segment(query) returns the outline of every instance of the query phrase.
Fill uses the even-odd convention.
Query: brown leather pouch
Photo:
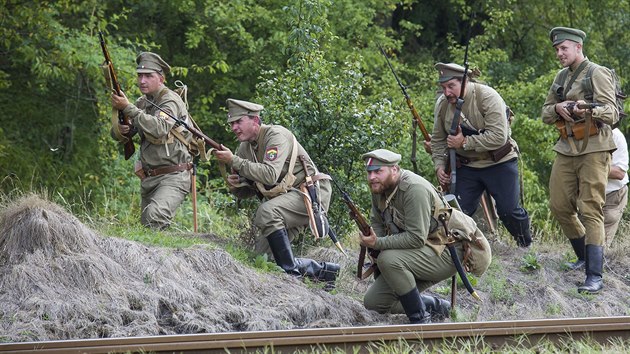
[[[574,124],[572,128],[573,136],[576,140],[581,140],[585,138],[587,129],[586,127],[586,123],[583,121]],[[596,122],[592,119],[591,122],[590,126],[588,130],[588,135],[591,136],[596,135],[598,132],[598,128]]]
[[[555,122],[556,127],[558,130],[561,138],[563,139],[567,139],[568,137],[567,131],[566,128],[566,122],[562,119],[559,120]]]
[[[512,146],[509,140],[506,144],[499,148],[495,150],[489,151],[492,161],[497,162],[499,161],[512,151]]]

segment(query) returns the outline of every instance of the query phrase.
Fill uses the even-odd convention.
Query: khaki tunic
[[[605,241],[603,208],[605,199],[605,188],[610,167],[610,156],[615,147],[610,126],[619,119],[615,101],[615,92],[612,75],[606,68],[597,66],[592,73],[593,101],[604,104],[604,106],[593,109],[592,117],[601,123],[599,133],[588,138],[588,144],[582,153],[582,146],[587,139],[577,140],[571,137],[567,139],[559,138],[553,149],[557,152],[549,183],[551,212],[558,221],[565,235],[570,239],[575,239],[586,235],[585,244],[602,245]],[[552,84],[542,109],[542,118],[545,123],[553,124],[560,118],[555,111],[555,106],[559,101],[556,95],[556,87]],[[588,62],[587,66],[579,73],[566,96],[566,100],[572,101],[585,100],[585,94],[582,83],[585,78],[590,66],[595,64]],[[563,85],[566,86],[574,74],[573,70],[569,70],[566,81]],[[559,77],[560,71],[554,81]]]
[[[439,232],[430,233],[434,203],[439,196],[432,185],[425,179],[409,171],[401,170],[400,183],[388,203],[387,199],[391,195],[372,195],[371,225],[378,238],[374,248],[381,251],[378,257],[378,262],[380,274],[364,296],[365,307],[380,312],[404,313],[397,297],[407,293],[416,286],[421,291],[436,283],[453,276],[457,271]],[[458,244],[456,247],[461,261],[462,245]]]
[[[472,161],[466,165],[475,168],[483,168],[502,163],[516,157],[518,153],[513,150],[497,162],[492,161],[488,151],[496,150],[506,144],[509,139],[515,148],[517,144],[510,137],[510,131],[506,115],[506,105],[500,95],[491,87],[479,83],[467,82],[462,109],[462,119],[461,124],[471,129],[478,131],[485,130],[482,134],[467,136],[466,148],[456,148],[456,154],[462,156]],[[448,153],[447,139],[456,109],[454,105],[448,103],[443,94],[437,100],[434,111],[434,125],[431,143],[434,164],[436,171],[439,167],[446,168]],[[447,105],[443,117],[440,113],[442,105]]]
[[[192,162],[192,158],[187,147],[170,133],[176,122],[162,113],[158,109],[144,101],[146,99],[150,100],[172,115],[189,123],[187,110],[184,103],[178,94],[164,86],[155,97],[149,95],[143,96],[137,100],[135,105],[130,103],[122,112],[132,120],[133,126],[141,137],[140,154],[140,160],[145,171],[157,168]],[[175,214],[177,209],[191,189],[191,171],[182,171],[151,177],[147,177],[141,183],[142,205],[142,213],[141,220],[143,225],[161,229],[169,226],[171,221]],[[182,130],[182,134],[189,143],[192,137],[191,133],[186,130]]]
[[[281,181],[288,172],[291,155],[293,150],[294,136],[288,129],[278,125],[262,125],[258,138],[252,142],[241,142],[233,159],[231,167],[250,184],[233,190],[234,195],[240,198],[252,197],[258,194],[257,189],[253,182],[259,182],[270,189]],[[298,151],[296,161],[292,171],[296,178],[289,192],[272,198],[265,198],[257,210],[253,223],[259,228],[260,234],[256,242],[256,252],[261,253],[270,253],[266,237],[275,231],[287,228],[291,240],[298,230],[308,225],[309,221],[305,204],[298,186],[305,182],[306,173],[299,159],[300,154],[305,156],[309,176],[318,171],[317,167],[303,147],[297,142]],[[328,210],[331,194],[330,182],[326,180],[317,181],[320,203],[324,211]]]

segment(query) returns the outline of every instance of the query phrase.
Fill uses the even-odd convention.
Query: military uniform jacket
[[[287,129],[278,125],[262,125],[257,140],[250,142],[241,142],[232,161],[232,168],[236,170],[240,176],[251,182],[260,182],[269,190],[284,178],[288,171],[294,143],[294,134]],[[296,178],[292,186],[299,189],[299,185],[305,181],[306,174],[299,159],[299,155],[306,155],[307,166],[315,168],[313,163],[304,148],[296,140],[296,146],[298,150],[297,156],[292,172]],[[237,197],[244,198],[256,195],[256,186],[252,183],[251,186],[238,188],[233,192]],[[308,172],[313,175],[313,170]]]
[[[587,66],[580,72],[571,87],[569,91],[565,93],[566,100],[572,101],[585,100],[585,94],[582,82],[585,78],[590,66],[596,65],[591,77],[593,89],[593,101],[604,104],[604,106],[594,108],[592,112],[592,118],[601,123],[599,129],[599,133],[588,138],[588,143],[586,149],[581,153],[582,145],[586,139],[581,140],[577,140],[572,137],[565,139],[559,138],[554,147],[554,151],[563,155],[570,156],[578,156],[594,152],[609,151],[615,150],[615,145],[612,136],[612,131],[610,125],[618,122],[618,112],[616,106],[615,89],[612,76],[610,72],[607,68],[588,62]],[[560,102],[556,94],[557,89],[553,84],[549,91],[542,110],[542,118],[545,123],[549,124],[553,124],[562,118],[555,112],[555,105]],[[574,74],[573,70],[569,69],[569,73],[563,86],[566,86]],[[557,73],[554,83],[558,80],[561,70]],[[572,143],[577,149],[572,148]]]
[[[500,160],[496,162],[491,159],[489,151],[495,150],[505,145],[509,139],[515,148],[516,144],[510,137],[510,130],[506,115],[506,105],[500,95],[492,88],[486,85],[468,81],[462,109],[461,125],[481,133],[474,135],[468,135],[465,148],[457,148],[456,153],[470,161],[465,165],[476,168],[483,168],[507,161],[517,156],[517,152],[514,149]],[[436,170],[439,166],[443,168],[447,165],[448,152],[447,139],[455,111],[455,105],[449,104],[443,94],[437,100],[434,111],[434,125],[431,142],[432,156]],[[446,109],[441,109],[442,105],[446,105]],[[442,110],[443,116],[439,115]]]
[[[173,136],[171,132],[176,122],[158,109],[144,101],[145,98],[151,101],[170,114],[189,124],[188,113],[184,103],[179,95],[170,89],[163,87],[156,96],[144,95],[137,100],[135,105],[130,104],[123,111],[131,120],[141,137],[140,154],[142,165],[145,170],[191,162],[192,158],[186,145]],[[189,143],[192,138],[192,134],[184,128],[181,133]]]
[[[436,199],[440,198],[431,183],[422,177],[409,171],[401,169],[400,179],[397,188],[388,194],[372,194],[371,225],[377,237],[374,249],[380,250],[393,249],[408,249],[421,248],[426,245],[432,248],[439,256],[444,249],[445,240],[441,239],[441,234],[434,232],[437,228],[437,224],[432,217]]]

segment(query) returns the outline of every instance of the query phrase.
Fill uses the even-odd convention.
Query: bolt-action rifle
[[[413,117],[414,127],[414,131],[412,149],[411,160],[414,168],[414,172],[418,173],[417,165],[416,160],[416,134],[415,127],[418,126],[419,127],[425,141],[429,142],[431,141],[431,137],[426,128],[411,99],[407,92],[406,88],[402,83],[396,73],[388,57],[383,48],[379,44],[379,48],[381,52],[386,59],[387,63],[397,82],[402,91],[403,95],[408,106],[411,112]]]
[[[105,60],[104,65],[108,66],[109,77],[113,89],[117,95],[121,96],[121,88],[117,78],[113,63],[112,61],[105,43],[103,34],[99,31],[100,42],[103,53]],[[132,138],[133,132],[130,128],[130,131],[124,136],[128,139],[124,144],[124,156],[127,161],[135,152],[135,147]],[[131,124],[129,117],[125,116],[122,111],[118,110],[118,117],[119,123],[130,126]]]
[[[362,280],[370,276],[377,268],[376,259],[380,251],[369,248],[361,245],[357,267],[357,277]],[[364,236],[370,235],[371,231],[371,227],[366,218],[361,213],[352,200],[348,193],[341,189],[334,179],[332,179],[334,185],[338,188],[342,195],[342,199],[349,209],[349,215],[355,222]],[[364,273],[365,258],[367,253],[371,260],[370,266]]]
[[[206,144],[217,150],[221,151],[226,149],[222,145],[213,140],[195,128],[189,125],[184,121],[174,116],[170,113],[166,111],[156,104],[147,99],[143,100],[159,110],[164,113],[176,122],[177,124],[182,126],[192,133],[194,136],[204,140]]]
[[[472,26],[472,21],[468,33],[467,43],[466,44],[464,62],[464,72],[462,76],[460,93],[455,106],[455,110],[451,126],[449,132],[450,135],[457,135],[458,131],[460,118],[464,101],[465,89],[467,81],[469,64],[468,61],[468,56]],[[453,195],[456,191],[456,168],[457,164],[456,157],[456,148],[449,148],[449,154],[451,178],[449,190]]]

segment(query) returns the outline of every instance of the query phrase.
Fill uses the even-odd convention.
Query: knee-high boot
[[[602,273],[603,269],[603,246],[591,245],[586,245],[586,254],[585,267],[586,279],[583,285],[578,287],[578,292],[585,293],[596,294],[600,292],[603,287]]]
[[[438,321],[442,321],[450,316],[451,306],[450,302],[446,300],[440,299],[436,297],[427,295],[421,295],[421,298],[424,304],[426,309],[429,313],[431,317],[431,322]]]
[[[574,262],[568,262],[565,264],[568,269],[573,270],[577,270],[582,268],[585,264],[585,236],[575,239],[570,239],[571,244],[574,251],[578,259]]]
[[[405,312],[408,317],[411,324],[422,324],[431,322],[431,316],[426,310],[425,304],[421,298],[420,293],[418,289],[414,287],[411,291],[403,295],[400,295],[399,298],[401,304]]]
[[[292,253],[291,246],[286,229],[282,229],[275,231],[266,237],[271,249],[276,264],[282,268],[286,273],[299,276],[298,266]]]

